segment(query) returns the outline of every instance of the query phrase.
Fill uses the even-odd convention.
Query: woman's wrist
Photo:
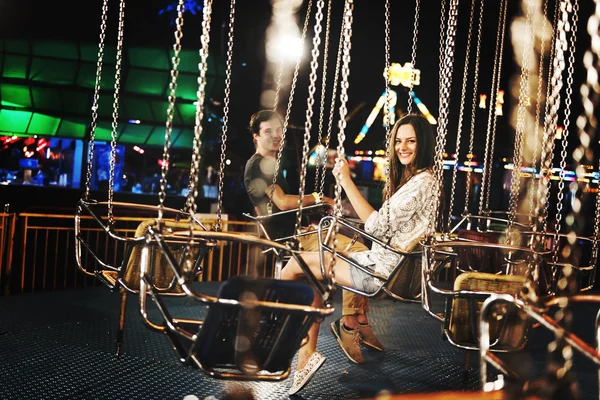
[[[322,199],[321,198],[316,192],[312,192],[311,195],[314,199],[314,204],[317,205],[322,203]]]

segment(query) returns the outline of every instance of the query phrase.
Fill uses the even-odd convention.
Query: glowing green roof
[[[0,40],[0,77],[3,82],[0,86],[0,135],[39,135],[78,138],[82,139],[89,135],[98,48],[96,44],[50,41]],[[161,146],[163,143],[170,76],[171,49],[130,47],[124,53],[119,106],[119,125],[116,132],[118,142]],[[182,50],[172,139],[173,147],[191,147],[194,127],[199,55],[197,50]],[[99,140],[110,139],[114,97],[115,49],[107,46],[104,54],[98,115],[99,120],[96,136]],[[222,98],[224,87],[224,62],[209,54],[207,77],[206,98]]]

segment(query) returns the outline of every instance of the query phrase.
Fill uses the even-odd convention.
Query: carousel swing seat
[[[366,297],[377,298],[388,298],[394,300],[408,302],[420,302],[421,290],[421,257],[420,244],[421,238],[417,238],[405,249],[398,249],[385,243],[361,229],[350,221],[343,219],[338,219],[337,224],[346,231],[351,232],[355,235],[373,243],[376,243],[398,256],[398,262],[388,277],[383,276],[359,264],[348,256],[344,250],[336,252],[336,256],[382,282],[378,290],[373,293],[366,293],[355,288],[338,285],[339,287]],[[335,221],[334,217],[329,216],[323,218],[319,225],[319,237],[320,256],[323,276],[326,276],[324,271],[325,259],[325,253],[333,254],[333,249],[329,240]],[[327,229],[327,234],[323,233]]]
[[[423,265],[423,308],[442,323],[442,337],[454,346],[466,350],[463,372],[463,380],[468,380],[468,371],[471,351],[480,349],[479,318],[484,301],[492,295],[503,294],[518,296],[531,276],[545,277],[547,252],[537,252],[525,247],[461,240],[424,244]],[[506,308],[496,314],[490,326],[490,352],[513,352],[521,350],[526,345],[531,323],[524,313],[509,314]],[[434,296],[444,300],[444,308],[442,312],[435,311]],[[479,264],[471,264],[476,260]]]
[[[315,321],[333,313],[333,307],[317,308],[312,306],[316,293],[312,286],[301,282],[277,280],[236,275],[223,283],[214,297],[197,292],[190,275],[174,263],[170,263],[173,272],[187,295],[209,308],[203,320],[173,318],[160,293],[156,291],[149,271],[142,267],[142,285],[148,289],[140,291],[140,310],[147,325],[157,331],[165,333],[181,362],[190,363],[209,375],[217,378],[245,380],[283,380],[290,374],[292,359],[306,337],[308,330]],[[245,243],[264,247],[271,246],[282,252],[287,250],[285,246],[248,235],[216,232],[205,232],[207,236],[222,240]],[[156,304],[163,321],[159,324],[150,321],[146,311],[148,294]]]
[[[548,257],[549,282],[547,295],[552,295],[557,292],[557,283],[563,275],[563,269],[568,266],[572,268],[574,276],[573,282],[576,286],[576,292],[584,292],[593,288],[595,283],[596,265],[593,255],[593,249],[594,243],[592,237],[580,236],[569,236],[563,233],[547,232],[543,233],[527,231],[521,233],[520,239],[523,246],[531,245],[531,242],[536,235],[539,239],[541,247],[550,251],[555,252],[556,258],[552,257]],[[569,239],[573,241],[573,244],[569,243]]]
[[[244,212],[244,216],[256,223],[258,234],[266,239],[281,243],[292,240],[297,239],[294,231],[297,209],[281,211],[267,215],[262,215],[257,207],[255,207],[255,216]],[[314,205],[302,207],[303,229],[299,236],[310,235],[316,233],[316,229],[311,229],[311,226],[314,221],[319,221],[325,216],[331,214],[331,206],[324,204],[316,204]]]
[[[116,235],[110,227],[104,224],[102,220],[92,209],[97,205],[102,206],[106,203],[88,202],[80,200],[75,220],[76,242],[76,258],[80,269],[89,276],[93,276],[106,286],[112,291],[121,291],[121,297],[119,323],[117,333],[117,353],[119,357],[123,341],[125,322],[125,313],[128,293],[138,294],[140,289],[140,268],[142,247],[146,245],[146,235],[150,229],[156,227],[157,219],[148,219],[141,222],[137,228],[133,237],[124,237]],[[156,291],[165,295],[176,296],[186,295],[176,281],[168,262],[183,263],[183,251],[185,244],[180,239],[167,244],[171,251],[177,257],[170,259],[165,256],[163,250],[155,245],[150,247],[150,264]],[[125,247],[122,260],[119,265],[112,265],[102,261],[82,234],[81,225],[82,210],[88,211],[94,221],[99,224],[108,237],[118,244],[123,242]],[[207,253],[214,247],[214,243],[205,241],[197,244],[192,250],[194,259],[193,275],[196,277],[202,273],[202,261]],[[189,222],[168,219],[161,222],[163,229],[169,232],[176,230],[189,229]],[[100,267],[91,272],[82,263],[82,247],[86,249]],[[156,211],[155,207],[124,203],[114,203],[121,209],[130,209],[140,211]],[[174,209],[166,209],[169,213],[180,217],[181,212]],[[204,228],[198,221],[194,222]]]

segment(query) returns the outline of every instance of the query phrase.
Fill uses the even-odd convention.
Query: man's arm
[[[273,199],[273,203],[281,210],[284,211],[293,209],[298,208],[299,195],[293,195],[284,193],[284,192],[279,185],[275,184],[274,186],[274,190],[272,190],[273,186],[269,186],[266,190],[266,193],[268,197]],[[310,194],[304,194],[302,206],[306,206],[313,205],[316,203],[314,196]]]

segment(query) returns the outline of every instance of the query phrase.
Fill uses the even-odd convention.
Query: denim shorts
[[[352,282],[353,287],[368,294],[375,293],[380,287],[379,281],[376,281],[374,277],[368,274],[359,268],[350,264],[349,265],[349,269],[350,275]]]

